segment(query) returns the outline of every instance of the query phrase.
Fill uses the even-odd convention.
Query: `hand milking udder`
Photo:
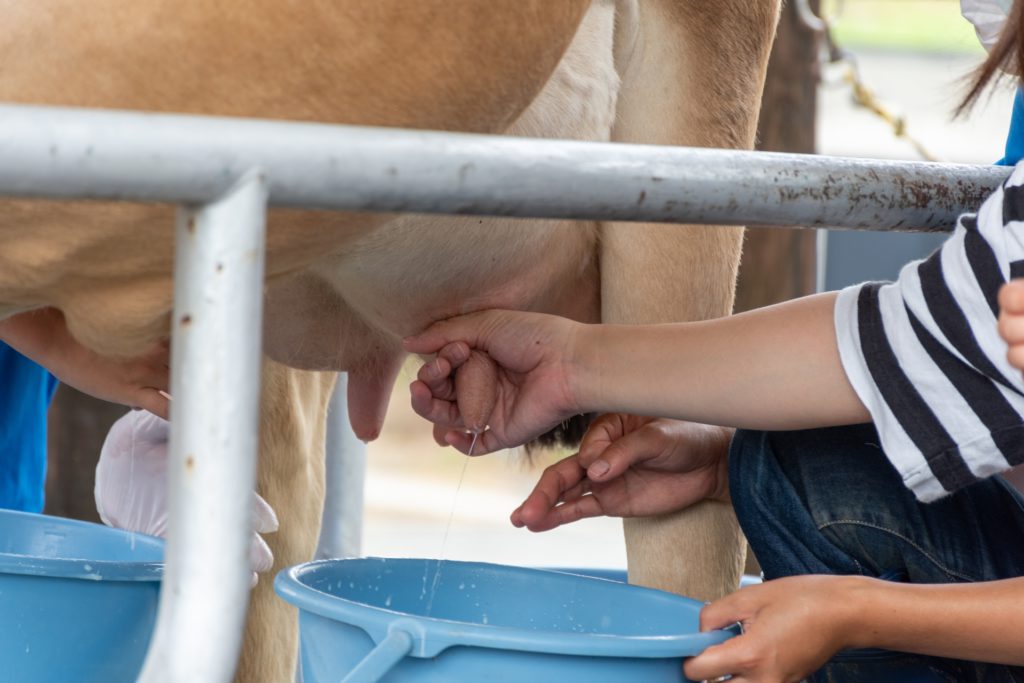
[[[496,403],[497,379],[497,367],[487,354],[473,350],[464,364],[457,369],[455,376],[455,384],[458,408],[465,426],[473,435],[468,455],[472,455],[479,435],[485,430]]]

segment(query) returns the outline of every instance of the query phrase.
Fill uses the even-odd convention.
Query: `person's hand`
[[[857,608],[849,598],[849,583],[863,577],[807,575],[771,580],[759,585],[749,586],[704,607],[699,618],[701,631],[725,628],[739,622],[743,628],[743,634],[710,648],[684,663],[684,672],[691,680],[708,680],[730,675],[736,683],[787,683],[799,681],[819,668],[839,650],[849,646],[850,610]]]
[[[434,324],[424,332],[404,341],[406,351],[419,354],[438,354],[423,365],[410,388],[413,410],[434,424],[434,435],[439,444],[451,444],[464,453],[482,454],[521,445],[542,434],[560,422],[580,412],[573,388],[574,345],[582,325],[554,316],[503,311],[488,311],[450,319]],[[458,374],[474,354],[484,352],[496,367],[477,366],[486,371],[459,379]],[[479,437],[476,445],[466,415],[473,415]]]
[[[705,499],[728,500],[727,459],[732,429],[678,421],[608,413],[597,418],[584,437],[578,454],[557,462],[545,470],[531,494],[511,515],[513,525],[540,532],[585,518],[600,516],[632,517],[663,514],[679,510]]]
[[[160,537],[166,537],[168,513],[167,469],[169,422],[139,409],[128,413],[112,425],[103,445],[97,466],[94,492],[97,509],[102,521],[109,526]],[[260,534],[276,532],[279,523],[273,510],[264,499],[253,492],[253,527],[250,550],[250,563],[253,571],[252,584],[256,584],[258,572],[270,571],[273,564],[273,554]]]
[[[998,298],[1000,309],[998,327],[1000,335],[1008,345],[1007,358],[1011,365],[1020,370],[1024,370],[1024,278],[1008,281],[1001,289]]]
[[[65,344],[48,359],[46,366],[60,381],[96,398],[130,407],[144,409],[164,419],[169,418],[169,345],[165,342],[158,343],[140,356],[128,360],[101,356],[82,346],[68,336]]]
[[[101,356],[76,341],[66,327],[63,315],[59,310],[50,308],[19,314],[0,322],[0,337],[21,353],[49,370],[60,381],[99,399],[132,407],[143,408],[166,419],[169,411],[169,343],[159,342],[137,358],[124,359]]]

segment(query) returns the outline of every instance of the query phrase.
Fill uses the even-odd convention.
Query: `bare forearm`
[[[58,309],[48,308],[12,316],[0,321],[0,338],[16,350],[49,370],[59,381],[100,399],[129,406],[144,408],[165,419],[168,414],[168,398],[166,393],[169,384],[168,349],[164,344],[158,344],[141,356],[131,359],[104,358],[77,342],[67,328],[63,314]]]
[[[0,320],[0,339],[22,354],[38,362],[43,363],[53,343],[55,335],[64,333],[62,314],[57,309],[48,308],[19,314]]]
[[[871,418],[848,382],[840,362],[833,323],[834,293],[806,298],[726,318],[703,322],[655,326],[591,326],[581,332],[581,366],[578,395],[584,410],[617,411],[677,418],[706,423],[758,429],[795,429],[864,422]]]
[[[845,628],[847,647],[875,647],[921,654],[1024,666],[1024,612],[1019,608],[1024,602],[1024,578],[966,584],[909,585],[849,576],[850,586],[848,606],[853,610]]]

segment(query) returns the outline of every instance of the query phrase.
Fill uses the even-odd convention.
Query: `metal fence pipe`
[[[169,467],[169,535],[166,548],[166,566],[156,630],[139,680],[144,683],[226,683],[232,679],[240,649],[250,583],[249,542],[256,463],[266,196],[264,175],[250,170],[222,198],[201,207],[180,210],[176,234],[175,295],[172,346],[172,413]]]
[[[949,230],[960,212],[972,209],[1008,175],[1010,169],[984,166],[866,160],[805,155],[533,139],[253,120],[64,109],[0,105],[0,195],[204,202],[221,195],[247,167],[260,167],[268,173],[271,205],[358,211],[383,211],[748,225],[795,225],[877,230]]]
[[[325,452],[325,488],[320,535],[314,559],[359,557],[362,551],[364,497],[367,462],[367,446],[353,432],[349,418],[347,394],[348,373],[340,373],[328,406]]]

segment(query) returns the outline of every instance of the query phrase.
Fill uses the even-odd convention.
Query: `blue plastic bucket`
[[[807,683],[827,683],[837,676],[842,680],[859,680],[877,683],[946,683],[949,679],[940,668],[933,668],[929,659],[919,656],[877,649],[843,650],[828,662],[839,667],[841,672],[821,670],[807,678]],[[623,569],[591,568],[559,568],[547,570],[569,573],[622,582],[627,582],[627,571]],[[740,581],[740,587],[759,584],[763,581],[759,576],[743,575]]]
[[[111,529],[100,525],[48,516],[0,510],[0,680],[16,682],[45,683],[112,683],[136,681],[154,628],[162,573],[163,542],[158,538]]]
[[[613,581],[623,582],[624,583],[628,581],[628,573],[626,569],[604,568],[576,568],[554,567],[551,568],[541,567],[550,571],[557,571]],[[762,583],[762,579],[758,576],[750,575],[742,575],[739,585],[741,588],[750,585],[756,585]]]
[[[558,681],[585,680],[589,683],[606,683],[636,680],[655,683],[683,681],[682,660],[735,635],[729,631],[698,633],[700,602],[671,594],[600,579],[550,571],[481,563],[412,559],[367,558],[311,562],[284,570],[274,580],[278,594],[300,609],[301,663],[304,683],[440,682]]]

